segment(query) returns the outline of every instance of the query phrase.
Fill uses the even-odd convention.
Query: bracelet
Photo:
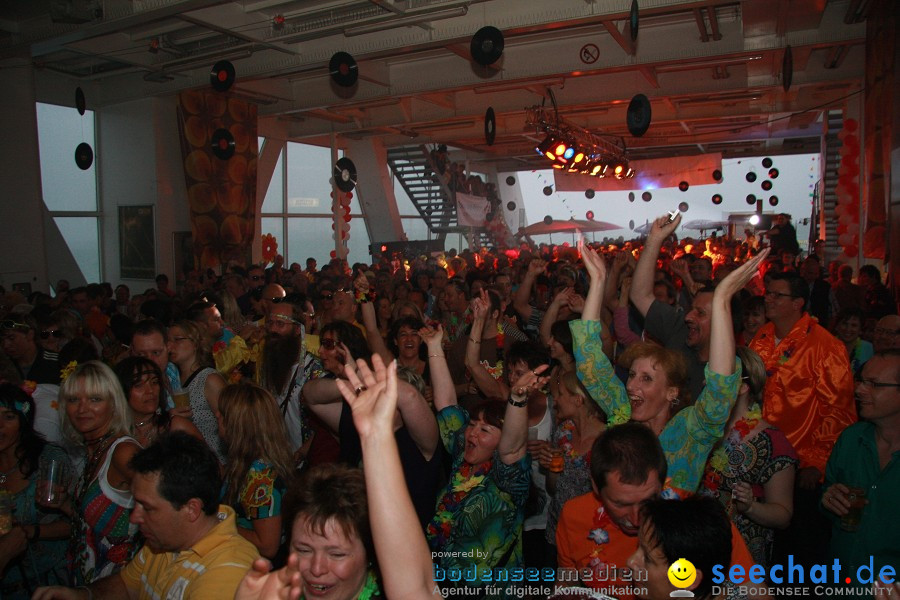
[[[445,358],[445,355],[443,354],[428,354],[428,356],[429,358],[434,357],[438,357]]]
[[[469,336],[469,341],[475,344],[481,344],[481,342],[480,340],[476,340],[470,337]]]
[[[357,289],[355,292],[355,303],[359,304],[371,302],[375,300],[376,295],[374,291],[370,290],[364,292]]]
[[[523,397],[522,396],[522,400],[515,400],[514,395],[510,395],[508,400],[508,404],[512,405],[512,406],[521,408],[527,406],[527,396]]]
[[[82,589],[86,591],[88,595],[86,600],[94,600],[92,592],[90,588],[86,586],[79,586],[75,589]]]

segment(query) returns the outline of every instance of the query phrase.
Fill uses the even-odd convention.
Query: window
[[[94,112],[88,111],[82,116],[73,108],[36,103],[43,201],[53,221],[59,229],[86,282],[101,282],[99,228],[99,216],[96,179],[96,161],[86,170],[82,170],[74,163],[74,151],[78,144],[85,142],[96,148],[95,139]]]

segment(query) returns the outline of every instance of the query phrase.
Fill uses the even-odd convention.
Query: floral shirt
[[[440,498],[435,516],[425,530],[432,551],[437,553],[435,560],[443,569],[477,567],[480,580],[488,569],[522,567],[522,550],[521,537],[525,503],[528,497],[531,475],[531,457],[527,454],[514,464],[504,464],[496,451],[491,461],[480,465],[469,465],[464,461],[465,433],[470,417],[464,409],[458,406],[449,406],[440,411],[437,416],[443,444],[453,458],[451,479]],[[481,581],[475,581],[470,584],[478,587]]]
[[[659,436],[667,460],[671,486],[680,496],[696,492],[703,475],[706,461],[713,447],[722,437],[740,385],[741,367],[739,359],[733,374],[726,376],[705,369],[706,384],[695,404],[680,411],[671,418]],[[574,320],[570,322],[578,376],[590,394],[609,417],[609,426],[627,422],[631,417],[631,407],[624,384],[615,374],[612,366],[603,351],[600,336],[601,323],[597,321]]]
[[[247,474],[244,485],[239,496],[239,504],[235,507],[238,527],[249,529],[253,528],[252,521],[282,515],[282,500],[286,487],[284,481],[276,474],[275,470],[261,460],[257,459],[252,464]]]

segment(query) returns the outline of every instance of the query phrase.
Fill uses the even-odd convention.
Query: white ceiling
[[[28,59],[35,66],[40,100],[73,103],[75,86],[83,87],[91,109],[208,85],[211,65],[223,57],[233,61],[238,80],[231,92],[260,103],[260,135],[328,145],[332,134],[354,138],[379,136],[388,147],[413,143],[444,143],[464,151],[470,160],[488,160],[503,171],[536,167],[540,159],[533,151],[537,132],[525,125],[525,107],[541,103],[550,86],[564,118],[595,133],[623,136],[634,158],[721,151],[726,156],[819,151],[823,109],[843,107],[846,98],[860,91],[863,74],[866,0],[640,0],[640,27],[634,44],[627,26],[630,0],[26,0],[0,2],[0,61]],[[485,24],[499,28],[505,35],[504,57],[489,68],[470,61],[469,40]],[[338,88],[329,80],[327,64],[333,52],[349,51],[359,63],[360,82],[354,89]],[[650,97],[654,121],[643,138],[631,138],[624,123],[628,101],[639,92]],[[483,136],[483,114],[490,105],[497,113],[497,141],[488,147]],[[786,45],[792,46],[793,82],[787,93],[782,88],[782,61]],[[581,60],[582,48],[590,43],[597,47],[598,59],[590,65]]]

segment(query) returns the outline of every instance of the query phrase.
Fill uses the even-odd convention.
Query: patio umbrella
[[[695,220],[693,220],[682,224],[682,228],[702,231],[718,229],[727,229],[729,222],[727,221]]]
[[[534,223],[517,231],[517,236],[529,236],[558,233],[592,232],[624,229],[620,226],[607,222],[569,219],[571,220],[555,220],[548,224],[543,222]]]
[[[634,232],[639,234],[644,235],[648,234],[652,226],[652,222],[649,221],[641,225],[637,226],[633,229]]]

